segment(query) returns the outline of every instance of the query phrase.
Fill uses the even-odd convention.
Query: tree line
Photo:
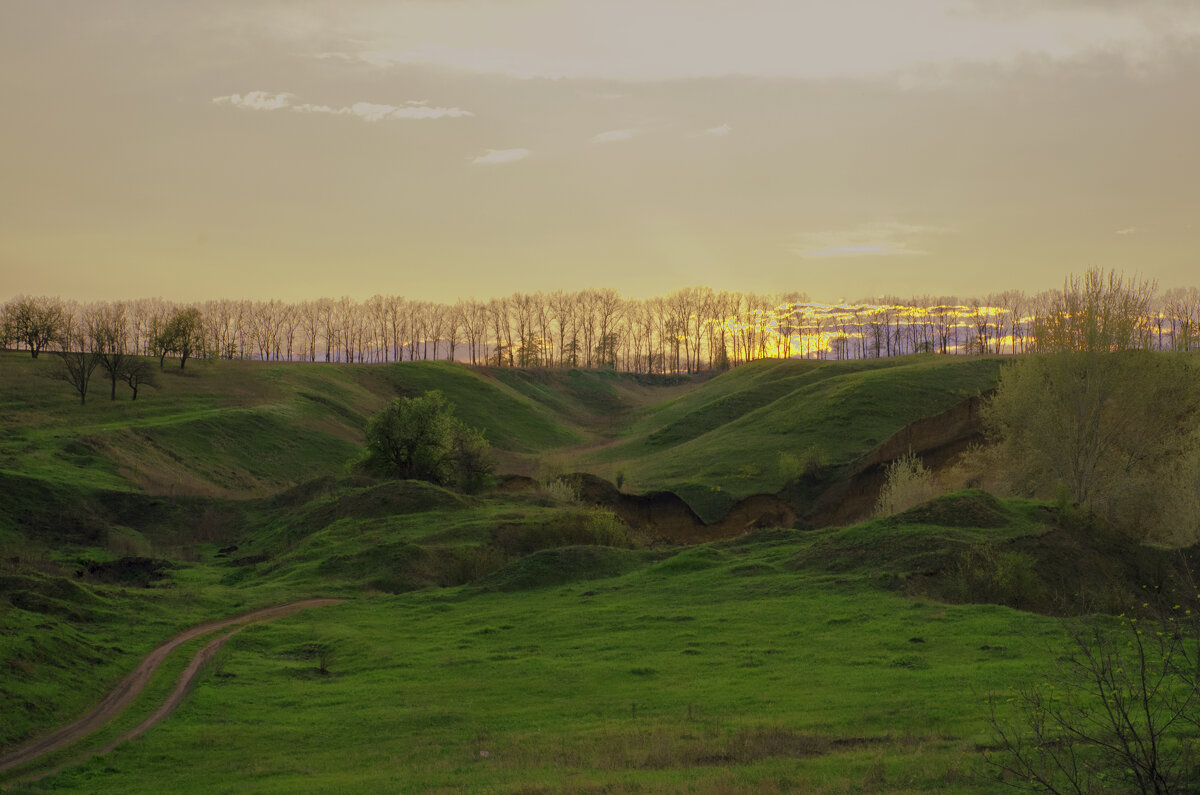
[[[760,294],[693,287],[649,299],[626,298],[611,289],[525,293],[485,300],[468,299],[449,304],[378,295],[361,302],[348,297],[291,303],[281,301],[217,300],[187,304],[154,299],[83,304],[51,297],[17,296],[0,307],[0,346],[26,349],[34,358],[42,351],[104,352],[177,360],[182,368],[190,358],[326,362],[390,362],[439,359],[497,366],[609,368],[638,373],[686,373],[721,369],[762,358],[859,359],[927,352],[942,354],[1018,354],[1048,345],[1061,290],[1029,295],[1015,289],[968,300],[945,296],[886,297],[849,303],[821,304],[800,293]],[[1151,284],[1136,331],[1136,347],[1166,350],[1200,349],[1200,290],[1192,286],[1157,294]]]

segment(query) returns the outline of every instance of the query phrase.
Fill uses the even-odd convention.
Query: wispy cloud
[[[514,162],[527,158],[531,153],[529,149],[522,148],[500,150],[492,149],[488,149],[486,154],[475,157],[471,162],[476,165],[495,164],[500,164]]]
[[[928,252],[916,246],[918,240],[929,235],[946,233],[946,228],[925,226],[886,221],[867,223],[848,229],[801,233],[796,236],[796,243],[792,248],[793,253],[806,258],[915,255],[923,255]]]
[[[1115,231],[1115,234],[1124,236],[1133,235],[1138,231],[1136,227],[1127,227]]]
[[[384,120],[457,118],[473,116],[471,112],[455,107],[431,107],[424,102],[411,101],[401,106],[364,102],[359,102],[347,107],[334,108],[329,106],[304,104],[293,106],[293,110],[301,112],[325,113],[337,115],[352,115],[369,122]]]
[[[295,112],[354,116],[368,122],[387,120],[457,118],[473,116],[472,112],[460,108],[430,106],[426,100],[413,100],[401,105],[396,105],[365,102],[357,102],[349,106],[336,107],[306,103],[293,104],[294,94],[284,92],[273,94],[263,91],[251,91],[244,95],[234,94],[212,98],[214,104],[229,104],[243,109],[263,111],[288,110]]]
[[[633,138],[636,134],[635,130],[621,129],[619,130],[613,130],[599,133],[592,137],[591,143],[605,143],[628,140]]]
[[[745,0],[704,4],[705,13],[695,13],[696,0],[605,0],[601,3],[546,3],[539,0],[465,0],[461,2],[392,3],[387,14],[347,14],[311,23],[317,56],[378,66],[432,66],[526,78],[576,78],[633,80],[684,79],[733,75],[813,79],[888,79],[969,65],[1019,65],[1032,59],[1066,64],[1101,56],[1136,64],[1166,58],[1174,41],[1190,47],[1200,35],[1200,7],[1192,0],[1009,0],[911,0],[901,3],[872,0]],[[353,43],[342,52],[326,51],[334,38]],[[469,8],[471,25],[463,25],[464,8]]]
[[[292,94],[285,92],[274,94],[269,94],[265,91],[252,91],[245,94],[234,94],[213,98],[213,104],[230,104],[237,107],[252,110],[277,110],[289,107]]]
[[[732,129],[728,123],[723,123],[722,125],[704,130],[704,134],[711,136],[721,137],[728,136],[731,132]]]

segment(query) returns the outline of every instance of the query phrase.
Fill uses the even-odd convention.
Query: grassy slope
[[[682,495],[702,514],[720,514],[732,500],[756,493],[776,493],[784,486],[786,476],[779,459],[782,453],[791,453],[801,462],[812,461],[835,472],[844,471],[881,442],[914,420],[947,410],[968,397],[996,386],[1002,360],[912,356],[895,359],[845,362],[758,361],[725,374],[677,398],[645,409],[622,436],[622,441],[582,457],[580,467],[611,474],[621,470],[633,489],[669,489]]]
[[[941,411],[995,383],[999,360],[922,357],[856,362],[764,361],[682,386],[649,386],[630,376],[590,371],[523,371],[469,368],[443,363],[362,366],[195,361],[187,371],[164,370],[158,390],[145,389],[136,404],[120,389],[117,402],[108,401],[107,384],[95,380],[88,407],[79,407],[66,385],[49,379],[58,364],[51,356],[34,361],[16,353],[0,353],[0,469],[54,482],[169,495],[247,496],[268,494],[324,474],[342,474],[357,453],[365,420],[391,396],[441,388],[466,423],[480,428],[501,453],[502,468],[534,474],[549,469],[584,470],[611,477],[621,470],[634,490],[673,489],[704,511],[706,495],[717,509],[746,494],[778,491],[785,479],[778,462],[781,452],[816,459],[837,469],[847,466],[910,421]]]
[[[168,779],[193,792],[234,787],[242,791],[579,790],[605,786],[617,791],[812,790],[879,787],[968,789],[987,784],[978,745],[986,743],[985,694],[1022,683],[1049,664],[1056,621],[994,606],[950,606],[879,590],[876,556],[886,540],[912,533],[972,541],[1040,532],[1033,513],[1017,508],[1000,528],[937,529],[875,522],[849,531],[775,532],[625,562],[618,577],[493,591],[536,567],[536,555],[513,563],[475,586],[363,598],[248,630],[237,637],[178,714],[134,744],[47,781],[49,787],[102,792],[149,790]],[[317,579],[321,561],[354,554],[363,542],[334,524],[295,549],[294,585]],[[404,518],[394,540],[417,539],[422,520],[437,521],[437,510]],[[844,550],[845,563],[831,569],[804,563],[815,549],[825,562],[830,543]],[[316,672],[315,647],[333,650],[332,676]],[[904,561],[892,565],[897,576],[912,570]],[[569,548],[544,555],[573,556],[579,548]],[[861,543],[872,553],[854,558]],[[474,532],[460,528],[459,544]]]
[[[45,787],[94,791],[153,791],[170,779],[182,790],[296,791],[559,790],[664,791],[843,791],[856,788],[967,789],[989,787],[979,746],[987,743],[986,694],[1023,684],[1052,665],[1057,621],[992,605],[950,605],[906,592],[914,574],[948,569],[964,548],[1040,537],[1050,514],[1039,504],[995,501],[980,492],[962,493],[891,519],[819,531],[763,531],[744,538],[684,549],[645,551],[576,546],[544,549],[522,557],[498,550],[516,527],[534,529],[547,548],[569,541],[564,532],[577,508],[556,506],[535,495],[466,499],[424,483],[345,487],[256,504],[236,555],[218,557],[215,543],[197,548],[201,558],[172,571],[166,588],[79,587],[105,601],[108,611],[83,620],[56,612],[86,597],[64,598],[47,610],[12,610],[24,623],[0,644],[1,657],[34,667],[3,683],[6,716],[41,700],[68,715],[96,697],[101,683],[86,658],[119,643],[125,655],[99,671],[115,671],[180,627],[208,616],[319,593],[355,596],[352,602],[253,628],[236,637],[179,713],[138,741],[46,781]],[[318,648],[332,651],[332,676],[317,672]],[[28,720],[52,726],[51,716],[33,714]],[[471,572],[463,560],[490,563]]]
[[[466,423],[482,428],[495,447],[514,456],[580,442],[580,432],[562,418],[499,381],[466,368],[442,363],[365,366],[312,364],[268,365],[246,362],[194,362],[188,370],[168,369],[159,376],[159,390],[144,389],[136,403],[128,400],[126,389],[118,392],[119,400],[110,403],[106,386],[96,381],[87,406],[80,407],[65,384],[49,379],[59,365],[50,355],[34,360],[12,353],[0,354],[0,391],[0,470],[60,483],[81,484],[110,489],[142,489],[153,493],[229,496],[265,495],[323,474],[341,474],[357,454],[365,421],[392,396],[441,388]]]
[[[759,728],[781,723],[784,745],[803,743],[813,702],[789,700],[797,684],[781,674],[715,716],[674,677],[693,678],[694,668],[630,664],[644,656],[701,657],[678,648],[700,624],[660,622],[641,635],[626,635],[620,616],[658,616],[664,603],[724,618],[702,632],[716,645],[741,649],[766,628],[819,626],[821,610],[865,604],[879,621],[897,621],[907,602],[863,586],[832,597],[848,575],[784,570],[780,562],[820,536],[791,536],[792,550],[716,553],[721,556],[749,555],[743,568],[684,560],[651,565],[654,556],[621,552],[556,557],[548,552],[513,561],[517,545],[498,555],[487,551],[499,534],[530,527],[529,538],[579,520],[536,499],[500,498],[482,502],[435,495],[420,505],[349,507],[361,494],[229,503],[215,498],[186,501],[178,495],[266,494],[325,473],[346,471],[365,419],[391,395],[442,388],[466,422],[481,427],[516,462],[621,432],[610,420],[646,404],[618,447],[589,454],[598,467],[642,465],[637,480],[648,488],[676,478],[671,459],[682,455],[730,459],[711,482],[760,466],[738,482],[749,491],[767,490],[778,451],[811,445],[823,427],[849,424],[855,410],[877,409],[886,418],[839,448],[848,460],[885,436],[897,410],[932,413],[918,398],[885,404],[880,396],[926,389],[933,403],[938,379],[951,390],[950,403],[988,383],[990,366],[969,360],[856,363],[760,363],[690,387],[653,388],[609,373],[478,371],[442,364],[360,367],[198,362],[191,374],[165,373],[159,392],[149,391],[135,404],[96,391],[86,409],[73,402],[65,385],[44,379],[55,362],[1,354],[0,545],[6,548],[0,576],[28,576],[29,557],[45,582],[10,581],[0,650],[6,715],[16,715],[0,744],[78,713],[146,651],[176,631],[206,618],[311,594],[393,591],[478,580],[509,561],[489,582],[502,591],[573,571],[584,577],[622,573],[631,596],[600,619],[574,626],[570,597],[589,600],[590,585],[523,593],[430,592],[373,597],[346,626],[344,663],[357,666],[354,637],[390,658],[450,651],[454,644],[435,631],[426,645],[390,636],[420,604],[442,605],[444,594],[515,628],[547,620],[563,654],[608,634],[620,639],[580,672],[556,667],[557,654],[538,654],[540,670],[595,693],[663,692],[667,704],[688,706],[692,716],[674,741],[676,713],[659,708],[650,724],[635,718],[577,724],[575,712],[554,716],[570,693],[549,691],[528,702],[493,705],[517,730],[508,741],[552,757],[552,749],[533,741],[545,730],[566,735],[565,757],[617,784],[663,766],[665,781],[677,783],[682,760],[730,754],[722,743],[767,743]],[[135,552],[187,557],[162,588],[141,589],[87,582],[67,588],[80,557],[106,559]],[[447,683],[426,714],[463,708],[449,701],[455,687],[471,689],[480,668],[447,672],[428,668],[426,684]],[[757,776],[758,754],[768,782],[792,752],[738,751],[738,775]],[[459,768],[443,744],[428,752],[430,786]],[[810,646],[773,630],[760,658],[774,665],[776,646],[795,657]],[[869,774],[892,740],[835,763]],[[346,695],[385,703],[407,670],[383,674],[379,688]],[[745,660],[720,663],[703,688],[715,695],[743,667]],[[830,648],[856,648],[851,628],[835,622],[819,640]],[[238,556],[264,555],[262,562],[235,566],[214,556],[218,545],[238,541]],[[569,763],[548,763],[538,777],[552,787],[570,783]],[[480,785],[508,787],[532,761],[526,757]],[[540,679],[502,665],[497,675],[531,687]],[[936,764],[954,765],[963,739],[957,736]],[[118,493],[139,487],[170,497],[148,500]],[[614,745],[607,758],[592,758],[597,737]],[[412,766],[405,752],[381,782]],[[737,605],[750,608],[758,623],[750,631]],[[884,660],[882,647],[867,646],[864,659]],[[699,714],[709,714],[701,734],[688,730]],[[330,757],[325,782],[336,786],[335,757]],[[18,590],[30,596],[18,610],[10,595]],[[843,730],[836,722],[825,727],[824,742]],[[670,758],[661,765],[644,757],[658,753]],[[895,730],[921,733],[914,725],[896,724]],[[730,773],[718,765],[709,783]],[[27,556],[14,567],[8,553]]]

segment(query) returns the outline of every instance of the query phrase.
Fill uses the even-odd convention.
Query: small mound
[[[598,546],[572,546],[536,552],[495,571],[481,583],[486,589],[504,591],[526,590],[578,581],[615,577],[646,565],[646,554],[635,551]]]
[[[337,518],[376,518],[398,514],[420,513],[430,511],[463,507],[465,503],[462,497],[448,490],[429,482],[414,480],[401,480],[388,482],[347,495],[336,502]]]
[[[318,563],[316,569],[322,576],[364,581],[372,589],[388,593],[401,593],[425,587],[437,581],[429,551],[420,546],[407,542],[379,545],[350,554],[336,554],[325,558]]]
[[[655,571],[669,574],[684,573],[709,569],[720,566],[727,562],[726,555],[714,547],[708,546],[704,546],[686,550],[674,555],[655,566]]]
[[[57,616],[79,621],[93,620],[97,615],[96,609],[102,606],[103,600],[86,587],[66,578],[47,575],[31,571],[27,573],[0,575],[0,598],[5,598],[15,608],[29,612]]]
[[[294,508],[313,501],[330,493],[337,485],[336,479],[329,475],[324,475],[296,485],[273,496],[267,503],[275,507]]]
[[[996,529],[1008,526],[1012,519],[1011,513],[996,497],[984,490],[974,489],[942,496],[916,506],[887,520],[888,525],[927,525],[944,527]]]

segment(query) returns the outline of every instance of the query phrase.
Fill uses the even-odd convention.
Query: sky
[[[0,301],[19,293],[108,300],[160,296],[177,301],[395,295],[438,301],[597,286],[642,298],[693,285],[763,293],[800,292],[828,301],[886,295],[981,295],[1009,288],[1038,292],[1090,267],[1114,268],[1170,287],[1200,285],[1200,95],[1200,4],[1192,0],[292,0],[0,0]]]

